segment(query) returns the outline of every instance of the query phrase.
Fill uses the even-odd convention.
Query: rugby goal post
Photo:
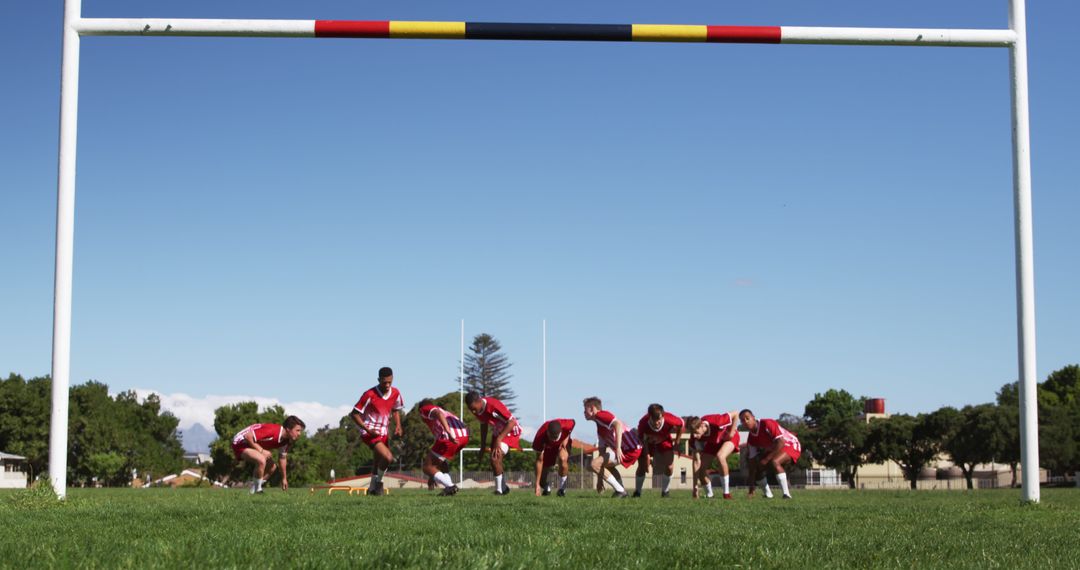
[[[49,460],[50,479],[59,498],[66,496],[68,412],[76,147],[80,45],[81,36],[211,36],[506,40],[587,41],[621,41],[978,47],[1009,48],[1011,82],[1015,255],[1023,501],[1037,502],[1040,498],[1036,394],[1036,354],[1027,54],[1025,0],[1009,0],[1009,29],[921,29],[764,26],[552,24],[383,21],[168,19],[82,18],[80,0],[65,0],[62,57],[52,360],[52,406]]]

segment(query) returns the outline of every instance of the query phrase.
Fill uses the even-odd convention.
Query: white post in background
[[[1010,50],[1010,73],[1011,77],[1015,234],[1019,376],[1019,393],[1021,432],[1021,454],[1023,501],[1038,502],[1040,498],[1037,402],[1036,333],[1035,322],[1033,244],[1033,230],[1031,188],[1029,113],[1025,1],[1021,0],[1010,0],[1009,26],[1017,36]]]
[[[81,16],[81,0],[65,0],[61,73],[60,125],[59,134],[55,270],[54,279],[54,313],[52,355],[52,401],[49,456],[49,477],[59,499],[66,497],[66,479],[68,440],[68,414],[70,374],[70,353],[75,184],[80,37],[74,26]]]
[[[542,345],[542,370],[543,418],[545,423],[548,418],[546,408],[547,367],[547,355],[546,332],[546,319],[542,321],[542,336],[543,340]]]
[[[460,325],[460,345],[459,368],[459,390],[460,406],[459,411],[461,420],[465,421],[463,381],[464,383],[464,319],[462,319]],[[464,450],[459,451],[459,485],[463,480]]]

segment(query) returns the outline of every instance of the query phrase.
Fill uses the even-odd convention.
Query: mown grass
[[[1047,489],[1039,506],[1020,506],[1020,493],[1010,490],[963,492],[893,492],[801,491],[793,501],[754,499],[692,501],[685,491],[666,501],[651,493],[643,499],[616,500],[577,490],[565,498],[537,498],[519,490],[504,498],[473,490],[446,499],[423,492],[398,491],[387,497],[352,497],[295,490],[250,497],[246,492],[214,489],[74,490],[61,508],[36,506],[38,501],[19,501],[16,491],[0,495],[0,565],[7,567],[203,567],[400,568],[404,567],[527,568],[550,566],[585,568],[771,567],[1080,567],[1080,491]]]

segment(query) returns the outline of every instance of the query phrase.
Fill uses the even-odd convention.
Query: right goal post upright
[[[1025,0],[1009,0],[1009,27],[1015,34],[1015,40],[1009,48],[1011,89],[1016,273],[1018,353],[1022,480],[1023,501],[1038,502],[1040,498],[1039,471],[1036,346],[1034,287],[1033,230],[1031,186],[1029,111]]]

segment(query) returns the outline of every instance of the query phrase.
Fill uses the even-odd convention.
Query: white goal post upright
[[[80,35],[155,36],[313,37],[427,39],[589,41],[625,41],[981,47],[1009,48],[1011,81],[1017,312],[1023,499],[1032,503],[1039,500],[1034,283],[1025,1],[1009,0],[1009,28],[980,30],[755,26],[702,26],[573,24],[294,20],[150,19],[82,19],[81,0],[65,0],[62,56],[52,363],[52,413],[50,433],[49,476],[59,498],[66,496],[68,413],[77,117]]]

